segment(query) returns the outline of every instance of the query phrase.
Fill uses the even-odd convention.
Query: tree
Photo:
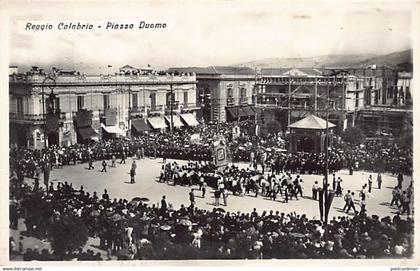
[[[85,245],[88,239],[88,232],[87,228],[79,217],[71,215],[62,215],[59,220],[53,222],[50,229],[51,245],[52,248],[57,255],[62,257],[68,254],[72,253]]]
[[[401,136],[400,137],[395,139],[394,142],[396,144],[397,144],[402,147],[407,148],[411,148],[412,150],[413,144],[413,135],[412,131],[407,131],[409,132],[406,132]]]
[[[348,128],[343,132],[342,137],[343,141],[344,141],[353,145],[358,145],[362,144],[365,140],[366,136],[365,135],[361,129],[357,127],[352,127]]]
[[[275,120],[273,120],[269,121],[266,125],[267,131],[269,134],[276,134],[281,131],[281,126],[279,122]]]

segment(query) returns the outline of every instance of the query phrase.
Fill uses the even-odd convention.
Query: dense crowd
[[[19,218],[23,218],[27,229],[26,234],[42,239],[51,239],[52,225],[64,220],[78,221],[86,230],[89,237],[100,238],[100,249],[107,251],[105,256],[89,250],[68,251],[64,254],[33,248],[24,251],[15,249],[27,260],[90,260],[109,259],[116,256],[120,259],[250,259],[291,258],[375,258],[408,257],[412,255],[413,222],[410,217],[404,220],[398,215],[391,217],[368,216],[366,211],[356,212],[353,217],[334,217],[326,227],[321,221],[308,219],[304,214],[271,212],[229,213],[220,208],[209,211],[194,207],[194,189],[190,194],[190,203],[175,211],[165,198],[157,205],[148,205],[145,199],[112,199],[105,189],[102,195],[84,191],[83,187],[76,189],[68,182],[60,182],[55,185],[47,180],[41,188],[37,182],[41,173],[50,172],[51,166],[58,168],[72,164],[106,160],[125,159],[131,156],[146,157],[161,157],[164,161],[160,175],[160,181],[176,185],[196,186],[204,198],[207,186],[213,187],[216,208],[221,198],[226,206],[227,194],[242,196],[250,193],[285,202],[303,195],[301,174],[323,174],[325,167],[325,153],[286,153],[287,135],[267,135],[263,136],[233,135],[233,124],[194,127],[169,133],[149,133],[130,139],[118,138],[105,141],[61,147],[52,146],[44,150],[30,150],[10,147],[10,167],[12,174],[10,182],[10,227],[17,230]],[[353,147],[338,140],[329,151],[329,171],[333,173],[342,169],[357,170],[412,174],[412,150],[376,141]],[[233,165],[218,171],[212,163],[212,147],[215,136],[223,136],[226,140],[229,155],[232,161],[242,161],[250,164],[247,168],[241,169]],[[395,187],[393,194],[393,203],[403,206],[406,198],[411,198]],[[166,158],[195,161],[182,166],[173,161],[167,163]],[[24,181],[25,176],[35,178],[35,186],[29,186]],[[352,197],[350,193],[346,207],[351,208]],[[10,240],[11,247],[16,246],[14,240]],[[340,194],[343,187],[338,183]]]
[[[111,259],[113,255],[121,259],[250,259],[291,258],[373,258],[410,257],[413,252],[412,242],[414,226],[412,218],[403,219],[399,216],[380,218],[374,215],[368,217],[366,213],[357,213],[352,217],[334,217],[326,227],[321,221],[308,219],[305,215],[293,213],[286,214],[272,211],[257,213],[255,209],[249,213],[230,213],[221,208],[216,208],[211,211],[199,209],[192,205],[175,210],[164,196],[158,205],[148,205],[146,198],[136,198],[130,201],[126,199],[112,199],[106,190],[101,194],[85,192],[82,186],[77,189],[65,182],[50,185],[47,190],[39,189],[34,191],[33,187],[19,181],[14,173],[11,179],[11,204],[10,221],[12,229],[17,227],[17,219],[24,218],[28,235],[43,239],[51,239],[51,226],[62,220],[73,220],[81,223],[89,236],[99,238],[100,248],[106,251],[106,255],[92,254],[94,251],[74,251],[59,255],[54,252],[39,252],[33,248],[24,251],[25,260],[71,260]]]
[[[47,161],[55,167],[60,167],[80,162],[97,161],[114,158],[121,159],[130,156],[147,157],[158,157],[199,161],[211,161],[214,136],[222,136],[226,139],[228,155],[232,162],[249,162],[256,165],[260,163],[264,168],[269,168],[276,172],[286,171],[313,174],[321,174],[325,167],[325,153],[286,153],[287,138],[286,134],[281,136],[270,134],[258,137],[247,135],[245,128],[239,137],[234,136],[233,129],[234,125],[229,123],[218,125],[200,125],[182,130],[178,130],[173,133],[149,133],[131,139],[121,138],[87,144],[77,144],[66,147],[52,146],[44,150],[31,150],[12,147],[10,151],[11,164],[18,168],[18,174],[22,173],[27,176],[34,176],[37,170],[43,170],[44,166]],[[369,141],[364,145],[354,146],[337,140],[332,146],[329,152],[329,167],[332,172],[343,169],[356,170],[366,170],[378,172],[390,172],[394,174],[401,172],[408,175],[412,175],[412,150],[404,147],[377,141]],[[243,127],[248,127],[250,123],[244,122]],[[191,139],[196,135],[196,140]]]
[[[185,165],[179,165],[176,161],[163,165],[161,171],[159,178],[160,182],[176,185],[186,185],[190,186],[195,185],[199,186],[198,190],[202,192],[202,197],[204,197],[209,186],[215,189],[215,204],[218,205],[218,199],[222,198],[226,206],[227,194],[243,196],[253,193],[257,198],[259,194],[275,201],[279,199],[284,202],[288,202],[292,198],[298,199],[298,196],[303,197],[302,178],[298,175],[293,177],[289,172],[285,172],[281,175],[276,175],[274,171],[265,175],[261,170],[251,167],[241,169],[234,165],[229,165],[221,170],[216,170],[210,163],[202,162],[190,162]]]

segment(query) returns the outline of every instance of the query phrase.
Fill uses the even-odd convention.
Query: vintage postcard
[[[407,1],[366,2],[206,1],[87,1],[11,1],[1,3],[2,117],[3,154],[1,201],[2,219],[1,266],[32,267],[78,265],[213,265],[353,265],[380,264],[407,270],[418,264],[418,237],[415,202],[415,167],[414,154],[416,46],[418,37],[418,3]]]

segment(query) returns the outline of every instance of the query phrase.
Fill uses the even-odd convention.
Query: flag
[[[332,192],[327,193],[326,201],[325,212],[326,222],[328,222],[327,220],[330,208],[333,200],[335,196],[335,192],[334,191],[330,191]]]
[[[319,197],[319,205],[320,215],[321,221],[323,220],[324,210],[324,190],[320,190],[318,191]]]

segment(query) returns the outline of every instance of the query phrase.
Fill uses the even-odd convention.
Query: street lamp
[[[45,95],[44,88],[48,80],[53,82],[52,86],[51,83],[48,83],[48,87],[50,88],[51,94],[50,92],[50,97],[53,97],[54,95],[53,90],[56,86],[56,82],[55,79],[48,75],[49,76],[46,76],[42,83],[41,87],[42,103],[42,107],[43,115],[42,113],[43,119],[43,123],[44,141],[44,148],[47,148],[47,138],[46,123],[45,104]]]
[[[128,85],[128,99],[129,103],[128,114],[128,138],[131,138],[132,137],[131,132],[132,132],[131,129],[131,111],[132,113],[131,101],[132,97],[131,92],[131,85]]]

